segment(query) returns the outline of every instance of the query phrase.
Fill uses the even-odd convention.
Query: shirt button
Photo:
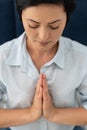
[[[45,73],[46,69],[45,67],[42,67],[40,71],[41,73]]]

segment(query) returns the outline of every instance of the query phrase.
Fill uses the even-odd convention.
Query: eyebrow
[[[60,20],[62,19],[60,19],[53,21],[48,23],[48,24],[52,24],[58,22],[62,21]],[[35,23],[40,24],[40,22],[38,22],[32,19],[26,19],[28,20]]]
[[[53,21],[47,24],[52,24],[58,22],[60,22],[62,20],[60,19]]]

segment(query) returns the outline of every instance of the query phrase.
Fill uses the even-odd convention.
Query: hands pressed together
[[[53,104],[52,101],[51,95],[50,94],[48,90],[48,86],[46,78],[47,77],[43,74],[41,74],[37,83],[36,87],[36,91],[34,96],[33,103],[31,107],[31,112],[33,120],[37,120],[42,116],[48,120],[51,121],[54,116],[56,113],[55,109],[56,111],[56,109]]]
[[[37,120],[42,116],[47,120],[51,122],[67,125],[84,125],[86,124],[87,126],[87,123],[83,123],[87,121],[87,112],[84,108],[80,107],[82,108],[63,108],[63,109],[55,107],[52,101],[52,98],[50,94],[48,89],[48,85],[46,77],[44,74],[41,74],[38,80],[36,87],[35,95],[34,96],[33,103],[30,109],[31,120],[32,122]]]

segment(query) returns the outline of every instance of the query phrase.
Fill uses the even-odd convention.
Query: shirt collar
[[[26,49],[26,36],[25,32],[18,38],[13,40],[13,44],[9,53],[7,60],[7,64],[11,66],[21,66],[23,71],[26,72],[28,71],[29,59],[30,59],[28,54],[26,53],[28,53]],[[64,69],[65,61],[65,57],[64,46],[63,42],[64,42],[62,38],[62,36],[59,41],[59,46],[56,54],[52,60],[45,65],[48,65],[53,63],[53,62],[59,67],[62,69]]]
[[[62,36],[59,41],[59,46],[56,54],[54,58],[54,61],[57,65],[59,67],[62,69],[64,69],[65,63],[65,55],[64,42],[62,38]]]
[[[11,66],[20,66],[22,62],[22,50],[24,43],[26,40],[25,41],[26,37],[25,33],[23,33],[19,38],[12,40],[12,45],[10,49],[9,55],[8,55],[6,63]]]
[[[52,60],[45,64],[45,66],[48,66],[54,63],[59,67],[59,68],[64,69],[65,61],[65,55],[64,42],[62,38],[62,36],[59,41],[59,46],[57,52]]]
[[[29,70],[30,71],[31,70],[33,69],[30,69],[30,70],[29,69],[29,66],[32,66],[30,65],[31,63],[30,58],[31,60],[30,56],[27,51],[26,46],[26,36],[25,31],[20,37],[14,40],[13,39],[13,43],[8,56],[7,60],[7,64],[10,66],[22,67],[21,68],[21,70],[26,73],[28,73],[28,69]]]

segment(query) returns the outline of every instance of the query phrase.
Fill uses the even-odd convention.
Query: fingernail
[[[43,74],[43,78],[46,78],[46,76],[47,75]]]

